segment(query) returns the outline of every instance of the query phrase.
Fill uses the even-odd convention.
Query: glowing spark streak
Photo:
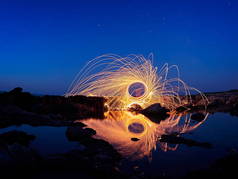
[[[144,108],[154,103],[160,103],[164,106],[170,109],[174,109],[185,104],[192,104],[191,90],[199,93],[204,102],[205,107],[207,103],[206,97],[199,91],[186,85],[180,78],[178,67],[174,65],[170,66],[166,63],[157,74],[157,67],[152,66],[152,54],[148,60],[142,56],[130,55],[124,58],[116,55],[109,54],[98,57],[88,62],[88,63],[80,72],[77,76],[65,96],[83,95],[90,96],[102,96],[107,98],[107,103],[110,110],[118,109],[122,110],[127,108],[131,103],[138,103]],[[137,82],[140,82],[144,84],[146,89],[142,97],[133,97],[128,92],[130,85]],[[177,77],[173,78],[169,78],[169,72],[174,68]]]

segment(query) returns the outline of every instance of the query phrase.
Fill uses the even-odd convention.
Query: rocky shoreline
[[[0,94],[0,129],[12,126],[25,124],[33,126],[52,126],[57,127],[61,126],[68,127],[65,134],[69,142],[70,141],[78,142],[78,146],[76,150],[70,151],[66,153],[52,155],[46,157],[41,156],[38,152],[31,148],[31,142],[36,139],[36,136],[20,131],[11,131],[0,134],[0,159],[1,175],[5,178],[19,177],[28,178],[52,178],[52,176],[59,178],[67,178],[71,176],[81,178],[129,178],[141,175],[132,168],[130,173],[124,172],[120,169],[121,156],[107,141],[92,138],[97,132],[89,128],[77,120],[88,118],[96,118],[100,119],[104,118],[104,98],[79,96],[66,98],[61,96],[34,96],[29,93],[23,92],[21,88],[15,88],[14,90]]]
[[[0,94],[0,128],[7,127],[13,125],[28,124],[34,126],[43,126],[41,125],[50,126],[69,126],[73,125],[73,121],[81,119],[90,118],[95,118],[104,119],[104,105],[105,99],[98,97],[88,97],[82,96],[68,97],[68,98],[61,96],[34,96],[29,93],[23,92],[21,88],[16,88],[11,91]]]
[[[23,91],[21,88],[16,88],[9,92],[0,93],[0,128],[7,127],[13,125],[28,124],[34,126],[39,126],[43,125],[48,126],[72,126],[75,120],[90,118],[104,119],[104,112],[107,110],[104,105],[106,99],[99,97],[71,96],[73,97],[53,96],[35,96]],[[231,90],[231,91],[215,93],[204,93],[209,101],[206,110],[209,113],[219,112],[223,112],[238,116],[238,90]],[[186,111],[192,113],[200,110],[204,110],[203,100],[200,95],[193,95],[192,98],[194,103],[185,107],[178,107],[176,111],[180,112]],[[155,104],[147,109],[142,110],[142,114],[147,115],[148,111],[150,113],[158,113],[166,118],[168,110],[162,108]],[[159,111],[154,111],[154,107],[157,110]]]
[[[54,173],[54,176],[62,175],[75,177],[92,178],[146,178],[141,171],[131,168],[132,173],[129,174],[120,169],[122,157],[109,143],[102,140],[92,138],[97,132],[89,128],[79,121],[81,119],[93,118],[104,119],[104,111],[106,110],[104,106],[105,98],[78,96],[71,97],[55,96],[35,96],[23,91],[21,88],[16,88],[9,92],[0,93],[0,129],[15,125],[20,125],[25,124],[33,126],[52,126],[56,127],[63,126],[67,127],[66,136],[69,141],[74,141],[79,142],[79,149],[60,154],[57,154],[53,156],[43,157],[30,147],[30,143],[37,137],[21,131],[12,131],[0,134],[0,157],[6,158],[6,162],[1,159],[0,166],[3,170],[2,176],[24,176],[24,178],[34,178],[38,175],[44,178],[48,177]],[[218,93],[206,93],[209,102],[206,112],[210,113],[219,112],[224,112],[238,116],[238,90]],[[161,141],[177,144],[179,143],[191,146],[197,146],[207,148],[211,148],[210,144],[193,141],[181,137],[169,136],[162,136]],[[202,102],[201,96],[192,96],[194,104],[186,108],[177,108],[178,112],[186,110],[196,115],[193,116],[194,120],[199,120],[199,113],[196,112],[201,110]],[[168,110],[163,108],[158,104],[154,104],[149,108],[141,111],[141,113],[156,115],[158,111],[164,119],[167,115]]]
[[[206,98],[207,96],[208,101],[207,112],[212,113],[219,112],[230,113],[231,115],[238,116],[238,90],[232,90],[228,91],[211,93],[205,93]],[[200,95],[194,95],[196,96],[192,96],[194,103],[195,108],[200,106],[204,103],[203,102],[201,98]]]

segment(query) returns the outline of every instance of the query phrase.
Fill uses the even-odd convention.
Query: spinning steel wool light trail
[[[151,54],[147,59],[140,55],[130,55],[126,57],[122,57],[110,54],[98,57],[88,62],[86,66],[80,71],[65,96],[83,95],[90,96],[101,96],[107,98],[107,104],[110,110],[125,110],[133,104],[137,104],[144,108],[154,103],[159,103],[163,106],[169,109],[174,109],[179,106],[192,103],[191,92],[192,90],[200,93],[205,105],[207,103],[205,96],[197,90],[186,85],[179,77],[179,71],[177,65],[170,66],[166,64],[159,70],[152,65],[153,56]],[[177,73],[176,77],[169,78],[169,72],[174,71]]]

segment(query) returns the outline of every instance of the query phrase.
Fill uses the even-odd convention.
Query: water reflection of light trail
[[[164,142],[159,142],[160,137],[163,135],[167,135],[174,134],[179,135],[183,133],[189,132],[193,130],[203,123],[205,119],[200,122],[192,124],[189,115],[178,115],[172,114],[166,119],[157,124],[151,121],[147,118],[141,114],[135,115],[129,112],[123,112],[109,112],[106,119],[102,120],[89,119],[82,121],[89,127],[95,129],[97,133],[95,137],[105,140],[112,144],[116,149],[120,153],[125,157],[132,159],[139,159],[145,157],[143,156],[151,157],[152,151],[156,149],[157,143],[159,143],[160,148],[164,151],[173,150],[177,149],[178,145],[170,146]],[[140,141],[132,141],[131,138],[138,138]],[[143,129],[139,126],[143,125]],[[139,130],[136,128],[139,127]]]

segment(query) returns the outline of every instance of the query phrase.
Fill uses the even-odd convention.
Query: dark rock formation
[[[165,120],[168,116],[169,118],[169,113],[168,115],[169,110],[167,108],[163,107],[158,103],[154,103],[156,104],[153,104],[145,109],[139,112],[149,118],[150,120],[156,123],[160,123],[161,120]]]
[[[19,131],[14,130],[14,131],[7,132],[2,134],[0,134],[0,145],[11,145],[17,143],[21,145],[28,146],[30,142],[34,140],[35,138],[35,136],[26,134],[25,132]]]
[[[37,152],[29,147],[30,143],[35,139],[35,136],[27,134],[27,133],[20,131],[11,131],[1,134],[0,135],[0,158],[1,176],[6,171],[7,167],[18,166],[28,165],[32,165],[35,162],[41,159]]]
[[[128,111],[138,113],[142,111],[144,109],[138,104],[132,104],[128,109]]]
[[[27,124],[33,126],[67,126],[84,125],[81,123],[76,123],[72,120],[67,120],[69,119],[64,118],[59,114],[47,114],[49,115],[43,114],[39,114],[25,111],[20,108],[16,106],[10,105],[0,105],[0,128],[3,128],[8,127],[14,125],[18,125]]]
[[[203,121],[205,119],[205,115],[202,113],[195,113],[191,115],[191,119],[196,121],[199,122]]]
[[[135,138],[131,138],[131,142],[132,141],[136,142],[140,140],[141,139]]]
[[[104,118],[104,105],[105,99],[100,97],[96,97],[74,96],[70,97],[56,96],[34,96],[27,92],[23,92],[22,88],[16,88],[9,92],[5,92],[0,94],[0,128],[6,127],[12,125],[28,124],[37,126],[38,125],[61,126],[68,126],[73,125],[73,121],[78,120],[84,118]]]
[[[75,177],[82,178],[127,178],[131,176],[119,170],[121,157],[113,147],[108,143],[102,140],[94,139],[90,137],[96,132],[88,128],[84,129],[80,126],[76,126],[78,127],[72,130],[77,134],[73,134],[75,141],[79,141],[79,148],[65,153],[52,155],[43,157],[38,154],[28,146],[29,142],[33,140],[34,136],[18,131],[8,132],[0,135],[0,156],[1,178],[10,178],[15,177],[22,178],[52,178],[52,176],[58,178],[71,178]],[[3,161],[2,159],[3,154],[7,155]],[[75,132],[80,129],[80,133]]]
[[[209,168],[203,169],[198,170],[189,172],[184,178],[188,179],[193,178],[193,179],[210,178],[238,178],[237,168],[238,158],[238,153],[236,152],[231,152],[231,153],[224,157],[219,159],[212,164]]]
[[[232,115],[238,115],[238,90],[230,90],[230,91],[211,93],[205,93],[206,96],[209,102],[206,110],[211,113],[218,112],[224,112],[229,113]],[[191,109],[192,113],[194,110],[199,110],[199,107],[202,109],[203,103],[203,101],[200,95],[194,96],[193,97],[192,95],[194,104],[193,103],[194,108]],[[197,107],[198,109],[196,109]]]
[[[70,128],[69,126],[66,132],[66,135],[69,141],[78,141],[83,140],[87,138],[89,138],[97,133],[96,132],[96,131],[90,128],[86,128],[84,129],[80,126],[71,126]]]
[[[190,110],[192,108],[189,106],[180,106],[176,108],[176,110],[179,114],[180,113]]]

